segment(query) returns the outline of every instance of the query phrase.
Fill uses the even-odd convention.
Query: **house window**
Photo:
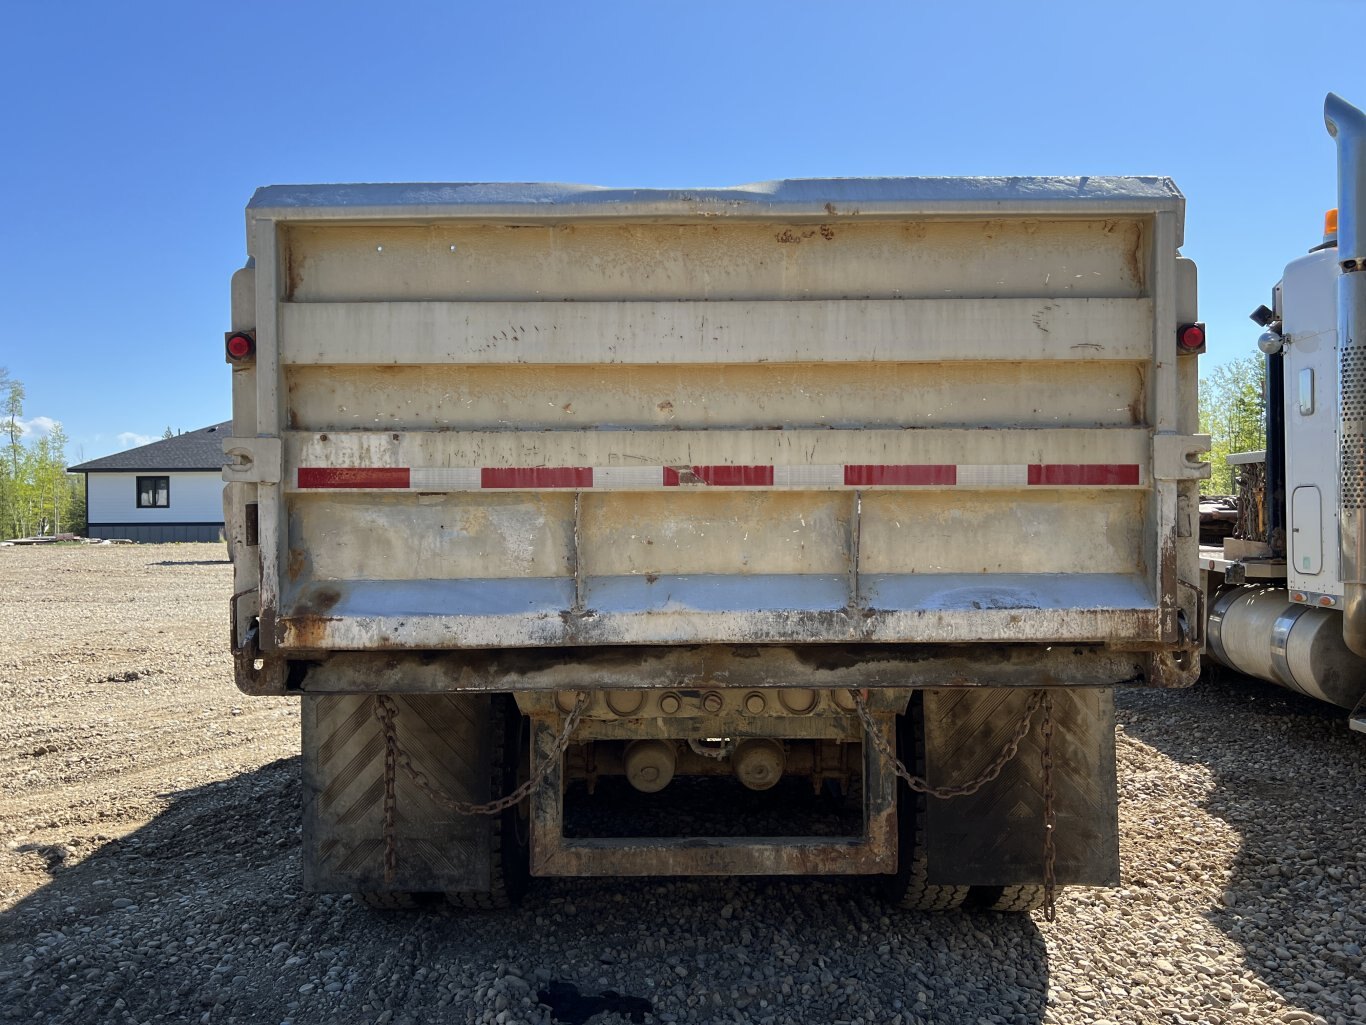
[[[137,508],[165,508],[169,506],[169,476],[139,476],[136,478]]]

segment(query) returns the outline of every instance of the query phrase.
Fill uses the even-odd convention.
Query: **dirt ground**
[[[552,979],[649,998],[657,1021],[1012,1022],[1366,1022],[1366,785],[1366,737],[1347,732],[1345,714],[1251,681],[1217,676],[1188,692],[1123,691],[1119,699],[1123,887],[1067,893],[1055,924],[1034,916],[892,914],[859,883],[803,880],[540,880],[521,909],[466,917],[444,910],[381,916],[347,898],[302,893],[299,878],[298,703],[242,696],[232,685],[226,614],[231,575],[220,545],[0,548],[0,1019],[41,1022],[550,1022],[535,993]]]

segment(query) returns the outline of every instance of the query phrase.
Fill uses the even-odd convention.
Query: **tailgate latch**
[[[1166,433],[1161,433],[1153,435],[1153,471],[1155,480],[1184,480],[1209,478],[1211,470],[1210,463],[1201,459],[1200,454],[1210,450],[1210,437],[1206,435],[1186,435]]]
[[[225,482],[271,484],[280,483],[282,468],[282,448],[280,439],[267,437],[247,438],[230,437],[222,440],[223,451],[233,461],[223,466],[223,478]]]

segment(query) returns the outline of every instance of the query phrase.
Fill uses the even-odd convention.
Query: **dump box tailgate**
[[[1173,643],[1176,633],[1178,482],[1199,474],[1177,420],[1180,197],[1165,179],[907,180],[780,184],[695,194],[472,186],[262,189],[248,211],[258,353],[235,387],[237,453],[262,465],[236,471],[258,489],[263,646],[289,650],[808,641]]]

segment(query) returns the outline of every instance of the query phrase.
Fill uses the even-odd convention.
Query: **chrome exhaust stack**
[[[1324,116],[1328,133],[1336,140],[1338,156],[1338,258],[1341,272],[1338,281],[1340,539],[1342,580],[1344,585],[1343,640],[1357,654],[1366,657],[1366,114],[1331,92],[1325,100]]]

